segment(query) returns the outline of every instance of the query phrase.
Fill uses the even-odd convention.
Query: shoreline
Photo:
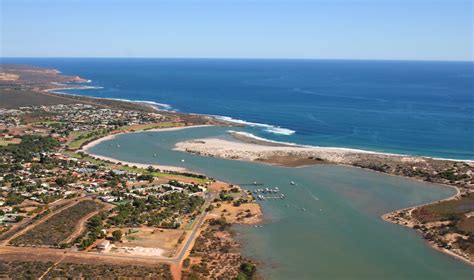
[[[440,247],[433,241],[428,240],[423,237],[423,232],[414,227],[420,222],[412,216],[412,212],[425,206],[433,205],[439,203],[458,199],[462,194],[459,189],[453,186],[447,185],[443,186],[454,188],[457,193],[447,198],[414,206],[404,208],[395,210],[384,214],[381,217],[383,221],[405,227],[415,231],[417,234],[421,235],[427,245],[433,249],[451,256],[458,260],[463,262],[469,265],[474,266],[474,260],[467,258],[456,253],[448,249]],[[399,221],[395,220],[397,214],[403,213],[404,212],[408,213],[410,219],[403,221]]]
[[[147,132],[155,132],[174,131],[193,128],[207,127],[212,125],[195,125],[193,126],[184,126],[164,128],[151,129],[149,130],[141,131],[119,132],[121,133],[110,134],[92,141],[86,144],[79,149],[78,152],[82,152],[92,157],[103,160],[112,162],[112,163],[116,164],[134,166],[147,169],[150,165],[151,167],[159,169],[163,171],[182,172],[189,171],[183,167],[162,165],[156,164],[147,164],[131,162],[120,160],[110,157],[95,154],[88,151],[87,150],[103,142],[108,141],[113,139],[118,135],[138,133]]]
[[[357,149],[337,147],[328,147],[306,146],[290,143],[283,143],[258,137],[251,134],[243,135],[245,132],[235,132],[229,132],[235,139],[243,142],[248,146],[250,141],[251,145],[291,149],[315,149],[323,152],[345,154],[355,154],[372,155],[385,157],[408,158],[415,161],[422,160],[444,161],[473,163],[473,160],[464,160],[437,158],[422,156],[415,156],[380,152]],[[181,167],[144,164],[123,161],[108,157],[98,155],[87,152],[87,150],[101,143],[112,139],[119,134],[144,132],[142,131],[134,132],[123,132],[102,137],[91,142],[81,147],[80,151],[97,158],[110,161],[118,164],[134,166],[145,168],[152,166],[158,169],[181,172],[186,171],[186,169]],[[393,211],[382,215],[381,217],[385,222],[389,222],[411,228],[419,232],[410,225],[406,225],[390,220],[389,216],[394,213],[404,211],[412,211],[424,206],[438,203],[442,201],[447,201],[455,199],[460,196],[461,192],[459,187],[447,184],[442,185],[456,189],[456,194],[445,199]],[[428,245],[436,250],[449,255],[470,265],[474,265],[474,262],[459,255],[450,250],[439,247],[434,242],[425,240]],[[177,130],[203,126],[176,127],[161,129],[153,129],[148,131],[160,132]],[[372,170],[388,175],[399,176],[424,182],[423,180],[407,176],[382,172],[378,170]],[[343,165],[368,169],[368,168],[342,162],[336,160],[336,162],[329,162],[338,165]],[[81,88],[79,87],[63,88],[66,89],[82,89],[95,88],[86,86]],[[288,167],[296,167],[309,165],[313,165],[316,163],[309,163],[304,165],[290,166]],[[44,91],[55,93],[54,90],[62,90],[57,88]],[[260,161],[255,159],[251,159],[247,161],[256,161],[273,164],[270,162]],[[176,148],[176,150],[190,152],[187,148],[182,149]],[[158,111],[160,111],[157,107],[146,104]],[[265,216],[262,211],[261,223]],[[132,101],[122,101],[132,103],[141,103]],[[200,152],[195,154],[203,156]],[[67,93],[58,93],[68,95]],[[195,142],[201,140],[193,140]],[[229,158],[234,160],[237,158]],[[212,118],[213,116],[206,115]],[[236,137],[236,134],[241,137]]]
[[[340,147],[333,146],[329,147],[323,146],[306,145],[288,142],[281,142],[256,136],[250,133],[228,130],[229,134],[235,139],[245,142],[254,142],[260,145],[264,145],[292,147],[318,149],[330,151],[348,152],[355,153],[370,154],[386,156],[396,156],[403,157],[422,158],[435,160],[459,162],[474,163],[474,159],[456,159],[430,156],[396,153],[368,150],[356,148]],[[123,102],[133,104],[140,104],[148,107],[160,112],[174,112],[167,109],[157,108],[160,106],[165,107],[169,106],[168,104],[153,102],[155,101],[146,101],[121,99],[102,97],[86,96],[64,92],[53,92],[57,90],[71,90],[94,89],[99,89],[104,87],[96,86],[89,86],[83,85],[77,86],[58,83],[53,83],[53,85],[60,85],[65,87],[59,88],[51,88],[41,90],[44,92],[62,95],[68,95],[78,97],[83,97],[101,100],[106,100]],[[279,128],[281,127],[266,124],[254,123],[241,120],[235,120],[230,117],[224,116],[219,116],[208,114],[199,114],[183,112],[179,112],[182,114],[204,116],[225,123],[244,126],[271,127]]]
[[[319,149],[323,150],[334,151],[360,153],[388,156],[410,157],[419,158],[424,158],[436,160],[442,160],[460,162],[474,163],[474,160],[466,159],[461,159],[441,158],[429,156],[416,155],[406,154],[393,153],[377,151],[368,150],[355,148],[339,147],[313,146],[315,145],[303,145],[295,143],[288,142],[284,142],[276,141],[256,136],[250,133],[244,132],[228,130],[229,133],[233,138],[242,142],[247,143],[265,146],[284,147],[306,148],[313,149]]]

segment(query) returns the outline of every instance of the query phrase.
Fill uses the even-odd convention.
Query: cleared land
[[[10,244],[17,245],[34,245],[55,246],[59,246],[60,243],[67,239],[70,235],[74,233],[77,223],[82,217],[99,210],[103,208],[105,204],[90,200],[84,200],[71,207],[64,210],[54,215],[44,222],[35,227],[24,234],[12,240]]]
[[[171,257],[184,237],[185,231],[181,230],[160,229],[149,227],[145,227],[143,228],[131,229],[123,228],[119,229],[127,234],[122,239],[124,243],[115,243],[115,246],[119,248],[136,248],[136,250],[129,253],[133,254],[139,254],[148,255],[148,250],[139,250],[142,248],[159,248],[161,255]],[[123,250],[119,250],[119,252],[123,252]],[[109,229],[112,231],[116,229]],[[153,254],[153,251],[149,252]]]

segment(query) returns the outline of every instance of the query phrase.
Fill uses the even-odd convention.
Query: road
[[[34,227],[44,222],[51,217],[56,214],[75,205],[81,201],[87,198],[88,197],[83,197],[79,198],[76,198],[76,200],[71,200],[72,202],[67,205],[60,208],[55,211],[53,211],[36,221],[28,225],[24,228],[20,230],[8,238],[7,238],[1,242],[0,241],[0,246],[6,246],[10,241],[19,236],[23,234]]]
[[[104,252],[91,252],[68,250],[62,250],[53,248],[35,247],[23,247],[9,246],[7,242],[24,233],[34,227],[42,223],[52,216],[62,211],[75,205],[87,197],[84,197],[66,206],[59,209],[58,210],[43,217],[39,220],[16,233],[11,237],[1,243],[0,244],[0,253],[14,252],[22,254],[39,254],[55,255],[59,253],[65,254],[70,256],[85,257],[90,256],[102,258],[117,259],[142,260],[158,261],[161,262],[178,265],[184,258],[192,245],[198,234],[199,229],[205,221],[208,212],[203,211],[194,223],[189,235],[188,235],[180,249],[173,257],[169,257],[126,255],[122,255]],[[205,210],[215,196],[215,193],[206,194],[206,201],[203,207]]]
[[[34,223],[21,230],[0,244],[0,260],[4,256],[7,260],[14,255],[20,255],[23,260],[36,260],[40,259],[44,260],[51,259],[55,260],[55,264],[48,269],[48,271],[61,262],[70,257],[71,260],[87,263],[93,260],[94,262],[125,263],[137,264],[137,262],[141,262],[145,264],[165,263],[171,265],[171,271],[174,279],[181,280],[181,263],[191,249],[199,233],[200,228],[206,220],[207,213],[205,210],[217,195],[217,193],[213,191],[205,194],[205,202],[203,206],[203,211],[194,222],[187,237],[177,252],[173,257],[151,256],[123,255],[105,252],[92,252],[68,250],[64,250],[52,248],[36,247],[24,247],[8,246],[8,241],[24,233],[28,230],[42,223],[52,216],[72,206],[87,198],[84,197],[47,215]],[[83,225],[87,219],[81,219]]]

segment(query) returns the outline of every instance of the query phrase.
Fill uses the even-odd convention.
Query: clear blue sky
[[[131,0],[127,1],[99,0],[0,0],[1,18],[0,57],[159,57],[254,58],[390,59],[439,60],[473,60],[473,0],[452,0],[290,0],[284,1],[272,0],[187,0],[157,1]]]

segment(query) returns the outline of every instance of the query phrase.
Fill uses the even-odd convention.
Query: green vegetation
[[[114,210],[117,214],[109,218],[108,222],[111,226],[122,227],[131,227],[143,224],[150,226],[157,226],[165,228],[178,228],[181,224],[177,221],[183,215],[189,215],[193,218],[197,215],[201,207],[204,203],[204,199],[198,196],[189,196],[186,194],[175,192],[164,195],[159,199],[155,196],[150,195],[147,199],[135,199],[131,202],[119,205]]]
[[[76,150],[80,149],[83,145],[87,144],[87,143],[104,136],[108,134],[108,132],[104,130],[98,130],[96,131],[79,133],[72,142],[68,145],[68,149],[71,150]]]
[[[45,275],[44,279],[172,279],[169,266],[165,264],[161,264],[150,266],[126,265],[92,264],[66,263],[62,262],[56,265],[52,262],[30,261],[0,261],[0,279],[39,279],[41,275],[45,273],[49,267],[53,268]]]
[[[47,269],[53,265],[53,262],[38,262],[14,261],[6,260],[8,261],[0,260],[0,279],[39,279],[42,274],[47,271]]]
[[[114,241],[120,241],[122,239],[122,235],[123,235],[121,230],[116,230],[112,232],[112,237]]]
[[[105,235],[103,231],[104,227],[104,222],[107,218],[107,213],[101,213],[96,215],[89,220],[86,225],[86,231],[81,234],[74,242],[76,244],[80,244],[80,249],[85,249],[93,244],[97,239],[101,238],[105,238]]]
[[[419,221],[424,222],[428,222],[444,220],[446,221],[450,220],[453,221],[457,221],[462,219],[466,213],[473,211],[472,206],[474,203],[474,193],[463,195],[465,196],[461,198],[456,200],[450,200],[425,206],[418,209],[413,212],[413,214]]]
[[[474,193],[464,194],[460,199],[444,201],[422,207],[413,211],[412,214],[423,225],[415,227],[425,232],[424,236],[426,239],[434,241],[438,246],[445,248],[457,247],[470,254],[474,254],[474,217],[466,214],[473,212],[474,198]],[[427,231],[424,224],[430,222],[436,222],[439,221],[446,222],[435,231]],[[449,244],[446,239],[438,238],[441,236],[454,233],[468,237],[466,238],[457,238]]]
[[[11,145],[18,144],[18,141],[16,139],[8,140],[0,139],[0,147],[2,146],[6,146]]]
[[[70,151],[65,151],[64,154],[75,158],[80,159],[91,162],[93,164],[119,170],[126,171],[133,173],[140,173],[144,175],[151,175],[155,177],[160,178],[169,177],[171,174],[177,180],[182,179],[187,180],[191,179],[199,184],[205,184],[212,180],[204,175],[182,172],[162,172],[156,169],[152,168],[139,168],[135,166],[129,166],[117,164],[106,161],[92,157],[82,152],[77,153]]]
[[[170,122],[164,122],[160,123],[140,124],[139,125],[125,126],[119,128],[118,130],[121,131],[144,131],[154,129],[165,128],[181,126],[183,125],[182,123]]]
[[[60,145],[56,140],[49,136],[31,135],[21,135],[21,142],[17,145],[0,146],[0,156],[8,156],[12,157],[15,161],[31,161],[34,156],[38,156],[40,152],[48,152],[52,151]]]
[[[239,269],[239,273],[237,277],[238,280],[242,280],[251,279],[255,276],[256,272],[256,267],[254,264],[247,262],[245,262],[241,264]]]
[[[42,223],[38,225],[24,234],[10,241],[14,245],[19,245],[23,244],[28,245],[36,245],[59,246],[59,244],[70,236],[73,232],[77,223],[81,218],[90,213],[99,210],[103,208],[103,204],[90,200],[84,200],[71,207],[64,210],[54,215]]]
[[[469,178],[470,177],[466,174],[460,174],[456,173],[453,169],[449,169],[439,173],[439,175],[441,178],[449,180],[453,182]]]

